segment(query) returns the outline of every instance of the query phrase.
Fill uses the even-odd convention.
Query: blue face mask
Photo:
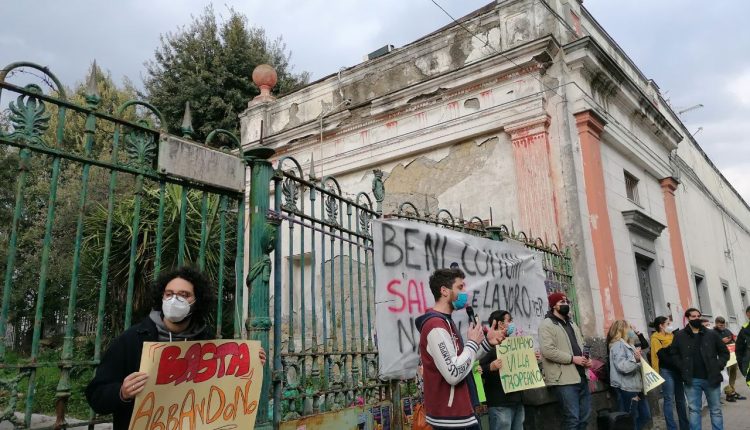
[[[637,338],[637,336],[635,332],[632,329],[628,331],[628,337],[631,338]]]
[[[468,298],[468,293],[464,292],[459,292],[458,297],[455,301],[452,302],[452,303],[454,310],[459,310],[465,308],[467,304]]]
[[[506,329],[506,334],[507,336],[511,336],[514,332],[515,334],[516,327],[514,322],[510,322],[507,326]]]

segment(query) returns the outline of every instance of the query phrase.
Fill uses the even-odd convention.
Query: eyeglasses
[[[176,293],[175,293],[171,291],[165,291],[163,294],[163,298],[164,300],[168,300],[175,296],[180,300],[184,300],[186,301],[192,298],[193,296],[192,294],[186,291],[180,291]]]

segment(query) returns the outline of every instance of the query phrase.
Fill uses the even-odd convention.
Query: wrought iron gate
[[[273,420],[276,428],[288,421],[294,429],[299,423],[315,428],[336,428],[340,425],[356,426],[347,410],[367,410],[369,405],[387,402],[393,414],[393,428],[403,428],[402,400],[415,395],[414,381],[380,381],[377,377],[377,353],[374,329],[374,283],[373,250],[370,221],[377,217],[398,217],[432,224],[496,240],[516,240],[543,254],[547,289],[551,291],[564,290],[574,299],[571,257],[554,245],[547,246],[540,238],[529,238],[504,226],[493,226],[479,218],[462,219],[443,209],[434,215],[420,212],[411,202],[402,202],[397,213],[383,215],[382,208],[386,192],[380,171],[375,169],[371,195],[362,191],[348,198],[335,177],[316,178],[312,168],[306,179],[300,163],[292,157],[281,157],[273,167],[267,159],[273,156],[273,150],[261,148],[249,152],[252,175],[251,220],[251,237],[274,238],[263,252],[273,252],[273,263],[268,259],[267,275],[273,286],[273,350],[281,352],[273,356]],[[261,305],[268,302],[268,296],[260,297],[251,292],[251,302]],[[261,285],[259,291],[268,292]]]
[[[0,127],[0,157],[8,183],[3,183],[0,204],[0,256],[4,264],[0,325],[0,421],[9,420],[17,427],[29,428],[34,413],[57,416],[54,428],[106,421],[108,417],[96,417],[89,409],[82,392],[110,339],[150,309],[148,287],[162,269],[190,263],[200,266],[217,285],[219,299],[214,315],[217,336],[242,337],[241,313],[244,257],[244,193],[178,177],[156,168],[158,151],[171,136],[165,133],[166,123],[157,109],[141,101],[126,101],[112,113],[101,111],[94,64],[85,94],[85,105],[73,103],[56,77],[47,68],[21,61],[0,69],[0,96],[11,96],[10,113]],[[45,81],[56,87],[53,95],[45,95],[39,85],[16,86],[5,81],[12,72],[29,69],[41,72]],[[239,140],[224,129],[208,135],[209,142],[221,134],[238,148]],[[192,129],[188,115],[182,125],[183,137],[190,138]]]
[[[108,420],[90,413],[82,392],[110,339],[147,310],[147,287],[163,268],[190,263],[198,264],[216,282],[219,299],[214,315],[217,337],[260,339],[273,360],[264,370],[264,384],[258,409],[258,428],[265,428],[328,412],[322,424],[335,428],[336,413],[386,402],[391,404],[395,429],[402,426],[401,399],[414,395],[415,388],[411,382],[377,380],[377,353],[374,329],[374,274],[370,220],[381,216],[385,194],[382,172],[375,171],[371,194],[361,192],[349,198],[335,178],[306,175],[297,161],[285,156],[272,166],[270,149],[258,148],[243,153],[242,160],[250,169],[250,192],[247,206],[244,192],[186,179],[156,169],[159,148],[169,139],[161,113],[147,102],[126,101],[112,114],[101,111],[94,78],[85,95],[85,105],[73,103],[51,71],[31,63],[13,63],[0,71],[0,96],[12,95],[11,116],[0,125],[0,167],[14,169],[13,184],[0,184],[0,261],[5,262],[0,321],[0,421],[11,420],[17,427],[30,427],[34,412],[58,417],[51,428],[83,426]],[[543,253],[548,289],[563,289],[574,295],[571,258],[556,247],[477,218],[466,220],[444,211],[420,214],[415,205],[405,202],[393,216],[416,220],[491,238],[518,240]],[[46,96],[36,84],[22,87],[5,82],[7,74],[24,67],[41,71],[57,86],[57,93]],[[224,129],[209,134],[206,144],[222,134],[238,149],[240,141]],[[183,124],[183,138],[191,137],[189,117]]]

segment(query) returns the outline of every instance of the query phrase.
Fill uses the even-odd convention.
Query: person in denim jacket
[[[617,394],[617,398],[620,411],[631,414],[635,422],[635,429],[640,430],[645,427],[651,417],[648,403],[642,393],[643,389],[641,366],[641,349],[634,346],[629,340],[637,337],[626,320],[617,320],[611,326],[607,337],[610,356],[610,384]]]

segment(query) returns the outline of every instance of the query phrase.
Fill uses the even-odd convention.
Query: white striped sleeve
[[[466,343],[462,354],[458,355],[452,338],[449,332],[445,328],[436,327],[429,331],[427,338],[427,350],[433,359],[439,372],[450,385],[456,385],[472,372],[472,365],[478,350],[485,346],[480,347],[476,342],[470,340]]]

